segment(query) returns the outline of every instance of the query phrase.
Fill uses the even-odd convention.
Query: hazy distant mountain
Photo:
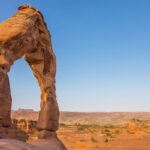
[[[84,124],[96,124],[101,125],[112,124],[117,125],[129,123],[129,122],[131,119],[131,118],[135,117],[137,121],[150,122],[150,112],[84,112],[61,112],[60,115],[60,123],[71,124],[77,123]],[[25,109],[19,108],[18,110],[14,111],[12,111],[12,118],[25,118],[29,120],[37,120],[39,112],[31,109]]]

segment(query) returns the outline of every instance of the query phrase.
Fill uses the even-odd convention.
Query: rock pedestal
[[[137,127],[136,123],[135,118],[131,118],[133,119],[131,120],[129,125],[128,127],[128,131],[131,135],[132,134],[136,133],[137,129]]]

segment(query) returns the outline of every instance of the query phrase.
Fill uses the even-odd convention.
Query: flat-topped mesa
[[[56,60],[55,54],[52,49],[51,38],[50,34],[45,23],[42,15],[39,10],[27,5],[23,5],[18,8],[18,12],[14,14],[14,16],[5,21],[0,24],[0,126],[9,127],[11,123],[10,117],[11,109],[11,95],[8,74],[7,74],[15,61],[23,57],[29,65],[34,75],[37,79],[41,90],[41,108],[37,125],[37,129],[40,131],[44,130],[52,132],[55,132],[58,128],[59,112],[58,105],[56,100],[55,87]]]

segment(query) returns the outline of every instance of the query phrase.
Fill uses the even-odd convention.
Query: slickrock
[[[66,150],[63,145],[62,145],[59,143],[58,142],[56,139],[48,140],[40,140],[33,144],[29,144],[21,141],[9,139],[1,139],[0,142],[0,150]]]
[[[0,150],[55,150],[50,147],[43,147],[41,148],[35,145],[27,144],[27,143],[16,140],[8,139],[4,139],[0,140]]]
[[[136,121],[135,118],[132,118],[128,127],[128,131],[131,135],[132,134],[136,133],[137,129]]]

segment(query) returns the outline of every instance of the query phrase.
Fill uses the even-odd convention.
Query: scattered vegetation
[[[104,137],[111,138],[115,138],[115,135],[118,135],[120,133],[119,129],[118,129],[114,126],[110,126],[111,128],[108,128],[108,126],[106,127],[105,125],[106,129],[105,127],[101,132],[102,135],[103,133]],[[114,128],[112,128],[112,127],[113,127]],[[107,143],[107,140],[106,141]]]
[[[80,131],[86,131],[86,130],[92,133],[96,131],[96,130],[100,128],[100,126],[98,125],[93,125],[95,124],[90,125],[84,124],[85,125],[77,124],[79,125],[75,125],[77,126],[77,130]]]
[[[91,142],[95,143],[99,142],[93,137],[91,137]]]
[[[104,132],[110,132],[110,130],[106,129],[105,128]]]
[[[84,139],[80,139],[80,142],[85,142],[85,140]]]
[[[110,125],[104,125],[103,128],[107,128],[111,129],[122,128],[120,126]]]
[[[119,130],[115,130],[115,134],[119,134],[121,132]]]
[[[62,123],[60,123],[59,126],[62,127],[68,127],[69,125]]]
[[[111,133],[107,133],[104,135],[109,136],[111,137]]]
[[[107,139],[106,138],[104,142],[107,143],[110,141]]]

